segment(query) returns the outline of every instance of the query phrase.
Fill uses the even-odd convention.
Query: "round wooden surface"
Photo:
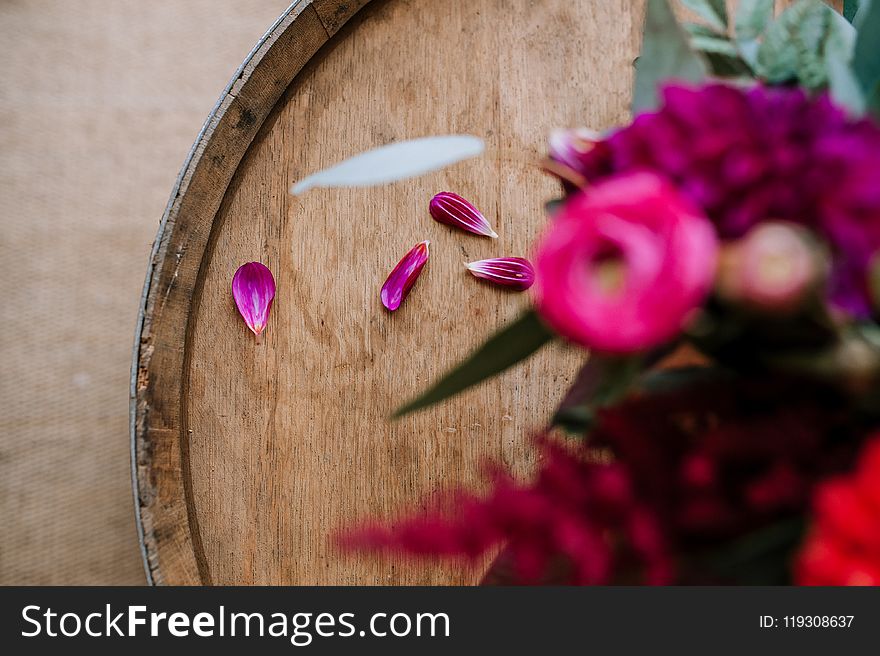
[[[427,411],[390,423],[388,413],[454,364],[528,303],[527,296],[508,293],[470,279],[462,265],[465,261],[501,255],[527,255],[545,220],[541,205],[558,190],[535,166],[551,128],[584,125],[604,129],[626,119],[638,27],[630,1],[574,2],[567,0],[375,0],[368,2],[304,0],[295,4],[258,46],[216,108],[183,171],[155,247],[135,353],[132,395],[133,464],[146,565],[151,582],[173,584],[456,584],[476,581],[480,567],[338,553],[332,537],[339,529],[369,517],[392,517],[457,484],[478,484],[481,464],[488,456],[525,475],[534,460],[527,439],[547,419],[577,367],[580,355],[561,346],[551,347],[494,380]],[[310,191],[298,200],[286,191],[300,177],[365,149],[420,135],[471,133],[487,140],[486,156],[419,179],[371,189]],[[237,266],[254,259],[267,264],[277,277],[278,292],[263,342],[257,345],[235,310],[229,286]],[[463,194],[484,211],[500,236],[498,241],[470,236],[433,222],[426,211],[429,198],[442,189]],[[378,291],[389,270],[413,244],[430,238],[432,257],[409,298],[395,315],[383,311]]]

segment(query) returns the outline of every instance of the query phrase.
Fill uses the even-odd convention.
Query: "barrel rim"
[[[153,427],[146,397],[155,385],[150,382],[147,371],[156,346],[150,340],[154,306],[158,296],[170,293],[177,271],[167,285],[159,279],[168,264],[168,247],[173,236],[182,226],[178,221],[182,200],[190,190],[189,184],[200,167],[205,166],[205,157],[219,127],[228,125],[237,118],[229,109],[250,99],[248,82],[284,34],[316,19],[323,31],[314,42],[315,34],[295,34],[288,48],[309,47],[316,48],[305,62],[290,64],[293,69],[286,72],[284,85],[266,92],[268,96],[262,99],[267,106],[262,120],[244,125],[246,136],[234,165],[230,166],[218,194],[222,199],[244,155],[271,110],[303,67],[344,24],[371,0],[294,0],[257,42],[234,73],[203,124],[180,169],[164,211],[151,250],[136,323],[130,376],[129,399],[130,465],[136,527],[147,584],[154,585],[164,583],[168,573],[160,569],[162,545],[146,524],[148,515],[152,521],[155,500],[147,500],[141,487],[149,484],[139,474],[139,462],[143,461],[147,471],[152,467],[152,444],[147,434],[150,429],[167,430],[164,426]],[[191,584],[210,583],[200,544],[196,521],[186,499],[190,543],[183,567],[184,573],[199,572],[197,577],[190,576],[185,582]],[[185,423],[181,421],[168,432],[172,449],[183,450]],[[204,248],[195,253],[185,249],[176,255],[178,269],[182,258],[198,258],[199,271],[210,241],[206,236]],[[164,393],[180,409],[185,385],[177,390]],[[185,339],[177,358],[183,372],[186,356]],[[192,294],[184,309],[187,326],[191,320]],[[181,467],[174,475],[182,480],[174,481],[185,491],[184,473]],[[210,236],[216,217],[216,211],[205,230]],[[184,337],[190,333],[187,327],[183,331]]]

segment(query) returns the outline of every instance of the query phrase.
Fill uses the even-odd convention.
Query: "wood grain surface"
[[[154,583],[273,584],[454,584],[475,582],[480,567],[339,553],[333,538],[340,529],[367,518],[393,517],[460,484],[478,486],[481,462],[490,457],[524,476],[534,464],[528,438],[548,418],[582,357],[563,346],[552,346],[491,382],[420,414],[390,423],[388,413],[466,355],[490,333],[515,316],[528,300],[468,278],[462,262],[492,256],[527,255],[545,220],[541,204],[555,193],[555,184],[535,169],[551,128],[584,125],[603,130],[626,120],[641,23],[642,2],[545,0],[379,0],[356,2],[305,0],[292,9],[246,65],[210,121],[175,191],[155,253],[136,356],[133,408],[138,498],[148,567]],[[400,139],[447,133],[472,133],[488,141],[486,156],[416,180],[362,190],[313,190],[298,199],[287,194],[290,185],[307,174],[363,150]],[[258,259],[274,271],[279,290],[263,342],[257,345],[235,311],[229,284],[238,265]],[[461,193],[483,210],[501,237],[496,241],[467,235],[431,221],[427,201],[442,189]],[[409,298],[393,316],[383,310],[377,293],[387,273],[413,244],[430,238],[432,257]]]
[[[409,563],[369,556],[342,557],[328,540],[336,530],[368,517],[390,517],[457,483],[477,483],[481,461],[489,455],[522,472],[534,459],[526,441],[553,409],[577,363],[577,353],[552,348],[494,381],[441,406],[394,423],[386,418],[394,408],[466,355],[487,335],[517,314],[528,299],[476,282],[464,271],[463,262],[491,256],[526,255],[545,220],[541,208],[555,184],[535,169],[550,126],[613,124],[625,116],[631,43],[630,21],[620,22],[622,3],[441,2],[392,0],[371,5],[315,62],[302,71],[261,130],[233,180],[220,209],[191,335],[187,417],[192,492],[207,568],[214,583],[465,583],[476,575],[456,565]],[[471,133],[487,139],[488,156],[416,180],[367,190],[316,190],[297,200],[285,191],[299,177],[362,150],[410,136]],[[262,260],[277,274],[278,293],[264,343],[256,346],[232,307],[228,284],[237,266],[248,260]],[[431,221],[426,202],[441,190],[453,190],[469,198],[487,214],[501,238],[494,240],[467,235]],[[384,311],[377,295],[384,277],[411,245],[430,238],[432,258],[407,302],[393,315]]]

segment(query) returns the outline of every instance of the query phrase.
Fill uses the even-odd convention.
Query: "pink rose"
[[[656,346],[677,335],[693,310],[702,303],[713,284],[718,250],[717,234],[707,218],[663,179],[645,172],[616,176],[570,198],[560,210],[538,246],[535,264],[538,279],[534,287],[538,313],[561,335],[588,348],[611,353],[629,353]]]

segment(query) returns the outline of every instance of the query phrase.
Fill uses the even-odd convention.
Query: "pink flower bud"
[[[390,311],[396,311],[412,288],[425,265],[429,256],[429,241],[423,241],[412,248],[398,263],[389,275],[381,290],[380,298],[384,306]]]
[[[534,269],[528,260],[518,257],[508,257],[504,258],[487,259],[469,263],[465,265],[473,276],[519,291],[523,291],[531,287],[535,279]]]
[[[271,271],[264,265],[258,262],[250,262],[241,266],[234,275],[232,283],[233,298],[240,313],[249,329],[259,338],[265,328],[276,291],[276,285]]]
[[[718,285],[720,294],[728,299],[772,311],[788,311],[800,305],[815,287],[823,269],[819,254],[805,230],[794,225],[780,222],[766,222],[755,227],[742,239],[729,245],[723,253]]]
[[[493,238],[498,237],[483,214],[477,210],[475,206],[465,199],[451,192],[441,192],[433,197],[429,205],[429,212],[436,221],[476,234]]]
[[[570,197],[559,211],[539,244],[535,261],[536,273],[535,295],[538,312],[559,334],[588,348],[611,353],[631,353],[656,346],[674,337],[709,293],[714,279],[718,244],[711,222],[670,184],[647,172],[617,176]]]

